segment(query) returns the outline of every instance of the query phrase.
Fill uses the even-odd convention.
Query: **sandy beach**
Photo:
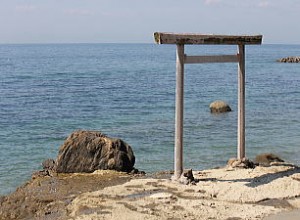
[[[285,164],[279,164],[269,167],[257,167],[254,169],[240,169],[224,168],[193,172],[194,176],[198,181],[196,184],[183,185],[167,179],[134,179],[122,185],[105,188],[104,190],[79,195],[67,208],[70,216],[76,219],[263,219],[267,216],[282,212],[300,208],[300,177],[299,168]]]
[[[227,167],[200,171],[193,171],[195,182],[186,185],[167,178],[170,174],[159,174],[152,176],[134,176],[113,171],[96,171],[92,174],[79,174],[65,175],[58,177],[37,178],[28,183],[9,196],[1,198],[0,219],[22,219],[26,218],[45,219],[155,219],[225,219],[229,220],[240,219],[264,219],[268,220],[285,219],[295,219],[299,216],[300,200],[300,168],[287,163],[275,163],[271,166],[267,167],[258,166],[253,169],[248,169]],[[15,201],[21,201],[20,205]],[[31,211],[28,210],[31,203]]]

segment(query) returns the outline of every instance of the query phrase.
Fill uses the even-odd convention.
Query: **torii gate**
[[[241,159],[245,157],[245,46],[246,44],[250,45],[261,44],[262,40],[262,35],[247,36],[245,35],[215,35],[193,34],[183,34],[167,33],[155,32],[154,37],[157,44],[177,44],[176,59],[176,92],[175,127],[175,139],[174,162],[174,178],[179,179],[183,171],[183,125],[184,93],[184,64],[205,63],[215,63],[238,62],[238,135],[237,158]],[[238,45],[238,53],[233,55],[191,56],[184,55],[184,44],[205,45]]]

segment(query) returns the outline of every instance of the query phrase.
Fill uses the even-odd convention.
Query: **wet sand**
[[[124,183],[133,177],[128,175],[127,174],[113,171],[98,171],[93,174],[57,174],[51,177],[49,176],[36,178],[29,181],[20,187],[14,192],[7,196],[0,197],[0,219],[6,220],[13,219],[67,219],[68,214],[66,207],[71,203],[73,199],[82,194],[103,189],[106,187]]]

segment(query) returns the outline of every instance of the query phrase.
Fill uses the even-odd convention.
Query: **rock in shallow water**
[[[120,139],[110,138],[103,134],[99,132],[95,131],[75,131],[66,139],[64,143],[60,148],[58,156],[56,162],[57,165],[56,170],[59,173],[69,173],[84,172],[89,173],[99,169],[105,169],[129,172],[132,170],[135,162],[135,157],[131,148],[129,145]]]
[[[215,101],[211,103],[209,107],[210,107],[211,114],[212,113],[223,113],[232,111],[230,107],[226,102],[218,100],[219,101]]]

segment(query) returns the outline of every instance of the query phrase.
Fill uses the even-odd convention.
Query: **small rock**
[[[292,57],[288,57],[282,58],[277,60],[277,62],[290,63],[300,63],[300,56],[290,56]]]
[[[232,166],[232,164],[238,159],[236,158],[230,158],[227,163],[228,166]]]
[[[46,170],[55,170],[56,168],[56,164],[54,160],[52,159],[46,159],[42,164],[43,169]]]
[[[230,107],[226,102],[218,100],[219,101],[215,101],[211,103],[209,107],[212,114],[213,113],[223,113],[232,111]]]
[[[232,168],[244,168],[246,169],[251,168],[251,169],[255,168],[255,163],[252,161],[246,158],[240,159],[232,158],[228,160],[227,165],[228,166]]]
[[[56,171],[56,162],[52,159],[46,159],[42,164],[43,170],[37,171],[32,173],[32,178],[34,179],[38,177],[43,177],[48,176],[53,177],[51,176],[55,175]]]
[[[183,184],[187,185],[191,183],[194,183],[195,181],[192,171],[192,169],[187,169],[185,170],[184,170],[180,178],[179,182]]]
[[[41,177],[52,176],[52,173],[48,170],[39,170],[41,171],[36,171],[32,173],[31,177],[33,178],[31,179],[37,179],[35,178]]]
[[[0,206],[5,200],[5,196],[0,196]]]
[[[135,168],[134,167],[130,173],[131,174],[135,175],[139,175],[143,176],[147,174],[146,173],[145,171],[139,171],[139,170]]]
[[[277,155],[270,153],[263,153],[265,154],[260,154],[256,156],[255,161],[255,163],[261,166],[269,166],[272,164],[270,163],[277,162],[284,162],[284,160],[282,159]]]

